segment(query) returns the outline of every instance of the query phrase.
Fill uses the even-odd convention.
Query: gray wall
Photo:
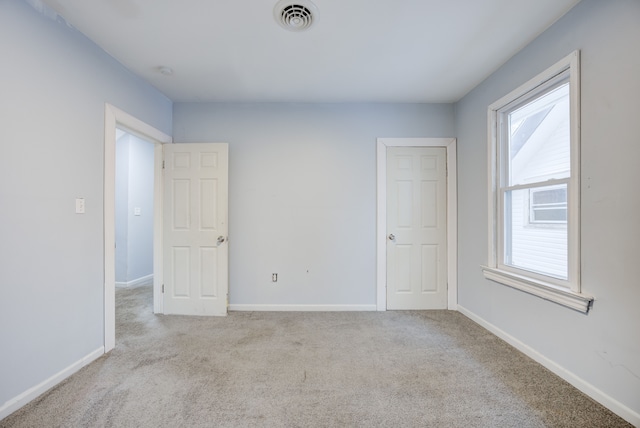
[[[217,104],[175,103],[174,108],[174,142],[228,142],[230,150],[229,244],[230,248],[230,303],[260,305],[375,305],[376,137],[452,137],[454,130],[452,105],[401,104],[397,105],[355,104]],[[270,275],[275,272],[279,273],[278,283],[272,283]]]
[[[131,282],[153,274],[153,241],[154,165],[154,144],[130,134],[129,159],[129,182],[128,203],[129,207],[128,214],[128,264],[127,281]],[[140,215],[135,215],[135,208],[140,208]]]
[[[640,298],[640,265],[637,260],[640,253],[640,194],[637,187],[640,182],[640,132],[637,127],[640,117],[640,48],[640,3],[636,0],[584,0],[456,105],[456,135],[458,139],[459,167],[459,304],[636,412],[640,413]],[[596,298],[592,312],[586,316],[557,305],[484,279],[479,266],[487,262],[487,106],[576,49],[580,49],[582,56],[582,131],[581,135],[582,201],[582,289]]]
[[[129,202],[129,156],[130,134],[125,133],[116,140],[115,202],[115,279],[116,283],[126,283],[128,275],[128,252]]]
[[[117,140],[116,150],[116,282],[120,285],[136,281],[153,274],[153,202],[154,180],[154,144],[127,133]],[[135,208],[140,208],[140,215],[135,215]]]
[[[172,104],[166,97],[130,73],[87,39],[63,23],[46,18],[21,0],[0,1],[0,62],[0,143],[4,152],[0,157],[0,322],[0,406],[103,346],[103,210],[104,110],[108,102],[171,135]],[[87,214],[75,214],[75,197],[85,197]]]

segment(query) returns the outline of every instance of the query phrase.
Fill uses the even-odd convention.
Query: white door
[[[447,309],[447,214],[446,149],[442,147],[387,147],[387,309],[405,310]]]
[[[227,315],[228,276],[228,245],[227,241],[228,227],[228,145],[223,143],[164,144],[163,244],[164,274],[164,313],[190,315]]]

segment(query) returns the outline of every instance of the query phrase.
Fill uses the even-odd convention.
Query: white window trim
[[[488,279],[517,289],[587,314],[593,303],[594,298],[582,293],[580,287],[580,215],[579,211],[580,203],[580,158],[579,154],[580,122],[580,100],[579,51],[575,51],[543,72],[492,104],[488,107],[488,161],[489,173],[488,230],[489,254],[487,266],[482,267],[484,276]],[[562,287],[532,273],[499,265],[498,249],[499,229],[500,225],[499,218],[498,153],[498,135],[500,131],[497,127],[498,111],[515,100],[527,94],[562,73],[570,69],[571,161],[571,177],[568,184],[569,188],[575,190],[568,193],[568,207],[579,207],[568,212],[569,229],[568,234],[568,245],[569,251],[568,260],[569,288]]]

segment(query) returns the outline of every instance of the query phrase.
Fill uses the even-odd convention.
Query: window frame
[[[488,279],[532,294],[587,314],[593,303],[594,298],[581,292],[580,275],[580,94],[579,51],[576,50],[533,78],[490,105],[488,109],[488,165],[489,169],[488,204],[489,214],[488,235],[489,248],[487,265],[482,267],[484,276]],[[504,211],[502,194],[505,190],[504,181],[504,155],[500,147],[503,129],[500,125],[502,111],[510,105],[525,103],[534,99],[556,83],[564,74],[568,74],[570,113],[570,176],[565,179],[549,180],[548,185],[567,183],[567,213],[568,279],[564,280],[503,264],[504,220]],[[520,186],[508,186],[512,189]]]

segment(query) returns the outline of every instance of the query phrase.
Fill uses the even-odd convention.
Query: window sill
[[[484,276],[488,279],[531,294],[586,314],[588,313],[592,306],[594,299],[593,297],[563,289],[555,285],[502,270],[486,266],[482,266]]]

